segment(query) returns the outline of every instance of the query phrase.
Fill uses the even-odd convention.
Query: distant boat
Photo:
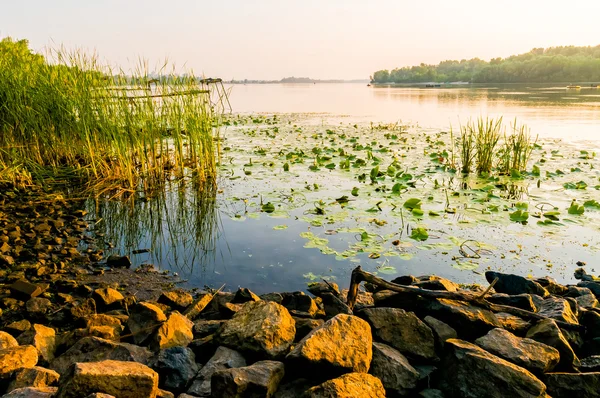
[[[570,89],[581,89],[581,86],[577,85],[569,85],[565,88]]]
[[[370,87],[372,85],[369,83],[368,82],[367,87]]]
[[[426,84],[425,87],[428,88],[441,87],[441,84]]]

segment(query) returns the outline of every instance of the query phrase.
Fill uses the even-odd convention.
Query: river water
[[[243,286],[258,292],[303,290],[307,282],[325,277],[347,287],[351,270],[360,262],[368,272],[396,268],[387,278],[407,274],[420,275],[433,273],[465,283],[486,283],[482,275],[487,268],[527,275],[550,275],[563,282],[573,282],[574,261],[594,262],[600,249],[597,227],[598,217],[593,215],[564,229],[536,229],[535,221],[529,225],[509,224],[470,227],[448,219],[451,230],[441,231],[447,236],[452,234],[463,239],[488,238],[484,243],[498,244],[492,256],[474,269],[457,267],[452,256],[457,249],[417,250],[416,244],[406,250],[412,257],[371,260],[365,252],[351,261],[324,254],[315,248],[306,248],[307,241],[299,235],[308,231],[328,240],[330,249],[342,251],[357,237],[342,238],[342,234],[330,236],[326,226],[316,228],[301,220],[313,208],[313,201],[322,197],[329,201],[348,192],[357,180],[338,180],[337,184],[330,184],[334,178],[326,175],[312,178],[305,165],[295,180],[278,179],[283,174],[279,164],[273,169],[245,164],[248,157],[259,160],[255,146],[264,147],[268,152],[273,141],[263,138],[236,135],[230,126],[222,130],[227,146],[247,148],[237,158],[225,156],[218,190],[209,197],[198,197],[190,187],[175,187],[160,200],[124,205],[118,202],[94,204],[92,212],[102,233],[115,247],[112,252],[131,255],[135,266],[150,262],[160,269],[176,272],[192,287],[225,285],[227,290]],[[600,89],[584,87],[575,91],[562,86],[535,85],[453,86],[436,88],[414,87],[369,87],[365,84],[266,84],[227,86],[233,114],[294,114],[293,121],[313,126],[394,123],[412,126],[410,131],[447,131],[478,117],[503,117],[507,123],[514,120],[529,127],[533,136],[538,136],[552,149],[565,143],[590,152],[600,149]],[[528,198],[533,204],[549,198],[567,208],[571,197],[559,197],[555,186]],[[300,189],[310,202],[296,208],[283,193],[278,199],[273,193]],[[274,201],[288,210],[283,217],[260,213],[261,202]],[[365,220],[364,216],[348,217],[333,227],[360,227]],[[385,233],[399,231],[399,221],[388,211],[389,223]],[[589,189],[572,198],[584,200],[596,199],[595,190]],[[317,193],[310,189],[314,181],[321,187]],[[135,249],[150,249],[149,253],[133,254]],[[597,179],[592,169],[585,177]],[[340,214],[329,205],[327,212]]]

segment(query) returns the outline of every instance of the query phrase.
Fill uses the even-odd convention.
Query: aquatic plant
[[[208,90],[191,74],[179,75],[167,64],[163,65],[156,80],[149,77],[147,64],[140,62],[140,66],[129,75],[100,64],[96,55],[78,51],[53,50],[45,57],[30,51],[26,40],[16,41],[6,37],[0,44],[0,174],[5,178],[16,178],[14,171],[21,171],[22,175],[32,174],[33,179],[71,184],[77,180],[99,193],[107,189],[118,188],[129,191],[159,187],[171,176],[180,177],[187,173],[192,174],[200,181],[213,185],[216,175],[215,154],[216,150],[214,142],[222,109],[211,103]]]
[[[499,160],[497,168],[500,173],[509,175],[513,171],[520,172],[525,170],[529,159],[536,143],[538,138],[532,139],[529,129],[524,125],[518,127],[516,120],[511,125],[512,133],[509,135],[504,134],[504,141],[501,149],[499,152]]]

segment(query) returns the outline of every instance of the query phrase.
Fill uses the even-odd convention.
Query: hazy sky
[[[596,0],[502,0],[427,0],[402,1],[398,0],[218,0],[204,1],[182,0],[161,1],[153,0],[0,0],[0,37],[27,38],[34,50],[42,50],[45,46],[63,44],[67,47],[96,50],[108,62],[127,68],[141,56],[154,65],[165,59],[211,77],[265,79],[278,79],[288,76],[306,76],[314,78],[366,78],[376,70],[424,63],[437,63],[442,60],[478,57],[485,59],[525,52],[533,48],[563,45],[600,45],[600,1]]]

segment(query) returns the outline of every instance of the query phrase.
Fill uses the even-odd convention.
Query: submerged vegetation
[[[216,169],[215,145],[214,140],[220,115],[220,108],[212,106],[208,91],[191,75],[178,75],[163,66],[160,79],[151,79],[144,64],[129,75],[100,64],[96,56],[80,52],[52,51],[47,57],[31,52],[26,40],[16,41],[6,37],[0,43],[0,180],[24,185],[39,181],[71,185],[76,181],[85,184],[97,193],[116,188],[127,191],[146,190],[160,186],[171,176],[193,175],[197,180],[207,184],[214,184]]]
[[[381,70],[374,73],[372,81],[378,83],[452,82],[495,83],[540,82],[600,82],[600,45],[593,47],[581,47],[571,46],[544,48],[536,48],[527,53],[504,58],[495,58],[487,62],[477,58],[466,60],[449,60],[441,62],[437,65],[421,64],[417,66],[397,68],[392,70]]]

